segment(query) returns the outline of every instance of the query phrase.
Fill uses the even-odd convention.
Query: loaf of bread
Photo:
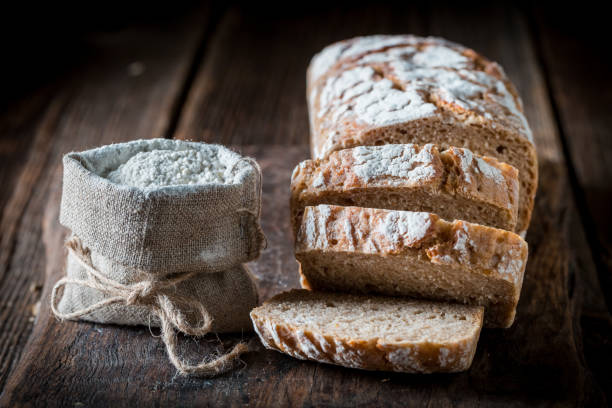
[[[402,35],[361,37],[330,45],[314,57],[308,69],[307,92],[311,132],[312,158],[325,158],[333,151],[361,145],[377,145],[395,143],[434,143],[443,148],[454,146],[467,148],[480,155],[494,157],[519,169],[520,191],[517,231],[525,232],[529,224],[537,183],[537,159],[532,135],[522,109],[522,103],[515,89],[499,65],[484,58],[472,50],[441,39]]]
[[[467,370],[471,364],[483,322],[483,307],[376,296],[362,296],[293,290],[276,296],[251,312],[254,327],[265,347],[283,352],[293,357],[355,368],[417,373],[456,372]]]
[[[522,284],[528,252],[527,243],[515,233],[462,221],[448,222],[431,213],[322,205],[306,207],[297,239],[295,251],[306,286],[314,290],[401,295],[485,306],[485,324],[489,327],[509,327],[513,322]]]
[[[291,209],[294,234],[298,230],[305,207],[321,204],[329,204],[388,209],[433,212],[446,219],[458,219],[508,230],[514,230],[517,218],[519,187],[517,170],[511,166],[500,162],[495,159],[476,155],[467,149],[453,147],[442,151],[432,144],[422,146],[411,144],[394,144],[381,146],[361,146],[331,153],[327,158],[303,161],[294,170],[291,182]]]

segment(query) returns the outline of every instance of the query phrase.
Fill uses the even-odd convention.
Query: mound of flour
[[[139,152],[117,168],[109,173],[107,178],[115,183],[142,188],[151,188],[174,185],[189,185],[215,183],[224,184],[232,182],[233,176],[229,174],[225,174],[227,169],[226,165],[220,161],[217,155],[196,150],[154,150],[146,152]]]

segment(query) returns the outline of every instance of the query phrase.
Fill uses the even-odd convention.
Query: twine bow
[[[193,336],[202,336],[210,332],[213,319],[203,304],[198,300],[177,295],[164,293],[164,290],[195,276],[196,272],[180,273],[166,279],[157,279],[152,275],[145,272],[141,272],[146,278],[134,284],[123,284],[108,278],[93,267],[88,249],[84,248],[78,237],[73,237],[66,242],[67,249],[87,272],[87,278],[83,280],[65,277],[59,280],[53,287],[51,297],[51,307],[55,316],[61,320],[70,319],[76,319],[100,309],[115,304],[146,306],[150,311],[158,317],[161,325],[161,333],[169,358],[180,374],[210,377],[226,372],[232,368],[240,355],[248,351],[248,346],[244,343],[240,342],[228,353],[208,362],[204,360],[196,365],[191,365],[179,357],[177,350],[177,338],[176,331]],[[63,313],[56,309],[60,298],[59,291],[68,284],[73,284],[94,289],[111,296],[99,302],[71,313]],[[180,304],[197,313],[198,323],[192,325],[176,305]]]

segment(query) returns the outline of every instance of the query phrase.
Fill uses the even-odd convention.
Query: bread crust
[[[528,244],[515,233],[457,220],[450,223],[431,213],[324,205],[306,207],[295,247],[296,258],[300,263],[304,281],[314,290],[333,290],[419,297],[440,300],[449,300],[485,306],[487,327],[508,327],[513,323],[522,285],[528,254]],[[416,266],[426,272],[414,274]]]
[[[452,147],[442,151],[435,145],[400,144],[380,146],[365,146],[347,149],[331,153],[328,158],[302,161],[294,170],[291,181],[291,198],[290,202],[294,234],[297,234],[304,207],[321,204],[350,205],[412,211],[432,211],[445,218],[458,218],[461,213],[463,219],[508,230],[515,230],[518,212],[519,192],[518,171],[513,167],[492,158],[475,155],[467,149]],[[468,212],[460,204],[469,205],[474,218],[466,218]],[[389,199],[384,203],[386,196],[400,199],[396,201]]]
[[[520,200],[517,232],[525,231],[529,225],[538,178],[537,159],[532,134],[523,112],[522,103],[514,87],[498,64],[488,60],[472,50],[439,38],[400,35],[359,37],[330,45],[312,59],[307,76],[307,92],[311,133],[312,158],[325,158],[334,151],[361,145],[373,145],[389,143],[435,143],[444,148],[452,146],[465,147],[479,154],[496,158],[517,168],[521,182]]]
[[[266,308],[271,305],[313,296],[323,299],[328,297],[336,301],[343,298],[358,298],[350,295],[326,294],[319,293],[314,294],[304,290],[293,290],[276,296],[251,312],[251,317],[256,332],[266,348],[279,351],[296,358],[360,369],[390,371],[413,373],[459,372],[467,370],[472,363],[482,325],[483,315],[483,308],[473,308],[465,315],[466,323],[474,326],[468,336],[451,342],[439,343],[427,341],[417,342],[392,342],[381,339],[361,339],[335,335],[310,329],[303,325],[294,325],[287,321],[277,319],[267,315]],[[398,303],[415,301],[397,298]]]

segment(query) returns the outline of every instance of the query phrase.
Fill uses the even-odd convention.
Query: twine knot
[[[152,292],[157,292],[158,289],[154,290],[154,283],[151,281],[141,281],[134,285],[134,290],[126,297],[125,302],[126,305],[132,305],[146,301]]]
[[[173,293],[168,293],[166,289],[194,277],[196,272],[181,273],[162,279],[158,279],[143,271],[139,271],[144,279],[132,284],[123,284],[108,278],[92,265],[89,249],[83,247],[81,240],[74,236],[66,242],[66,247],[87,273],[87,278],[82,280],[65,277],[59,280],[52,289],[51,306],[54,315],[61,320],[76,319],[105,307],[118,304],[146,307],[157,316],[160,322],[162,336],[169,358],[180,374],[187,375],[205,376],[209,377],[223,373],[231,369],[241,354],[248,351],[248,346],[244,343],[239,343],[228,353],[208,362],[204,360],[198,364],[192,365],[180,358],[177,351],[177,340],[176,331],[195,336],[202,336],[210,332],[213,319],[203,303],[196,299],[184,297]],[[104,300],[79,310],[68,313],[62,313],[57,308],[60,298],[59,291],[69,283],[98,290],[108,296]],[[178,304],[195,313],[196,319],[187,319]]]

